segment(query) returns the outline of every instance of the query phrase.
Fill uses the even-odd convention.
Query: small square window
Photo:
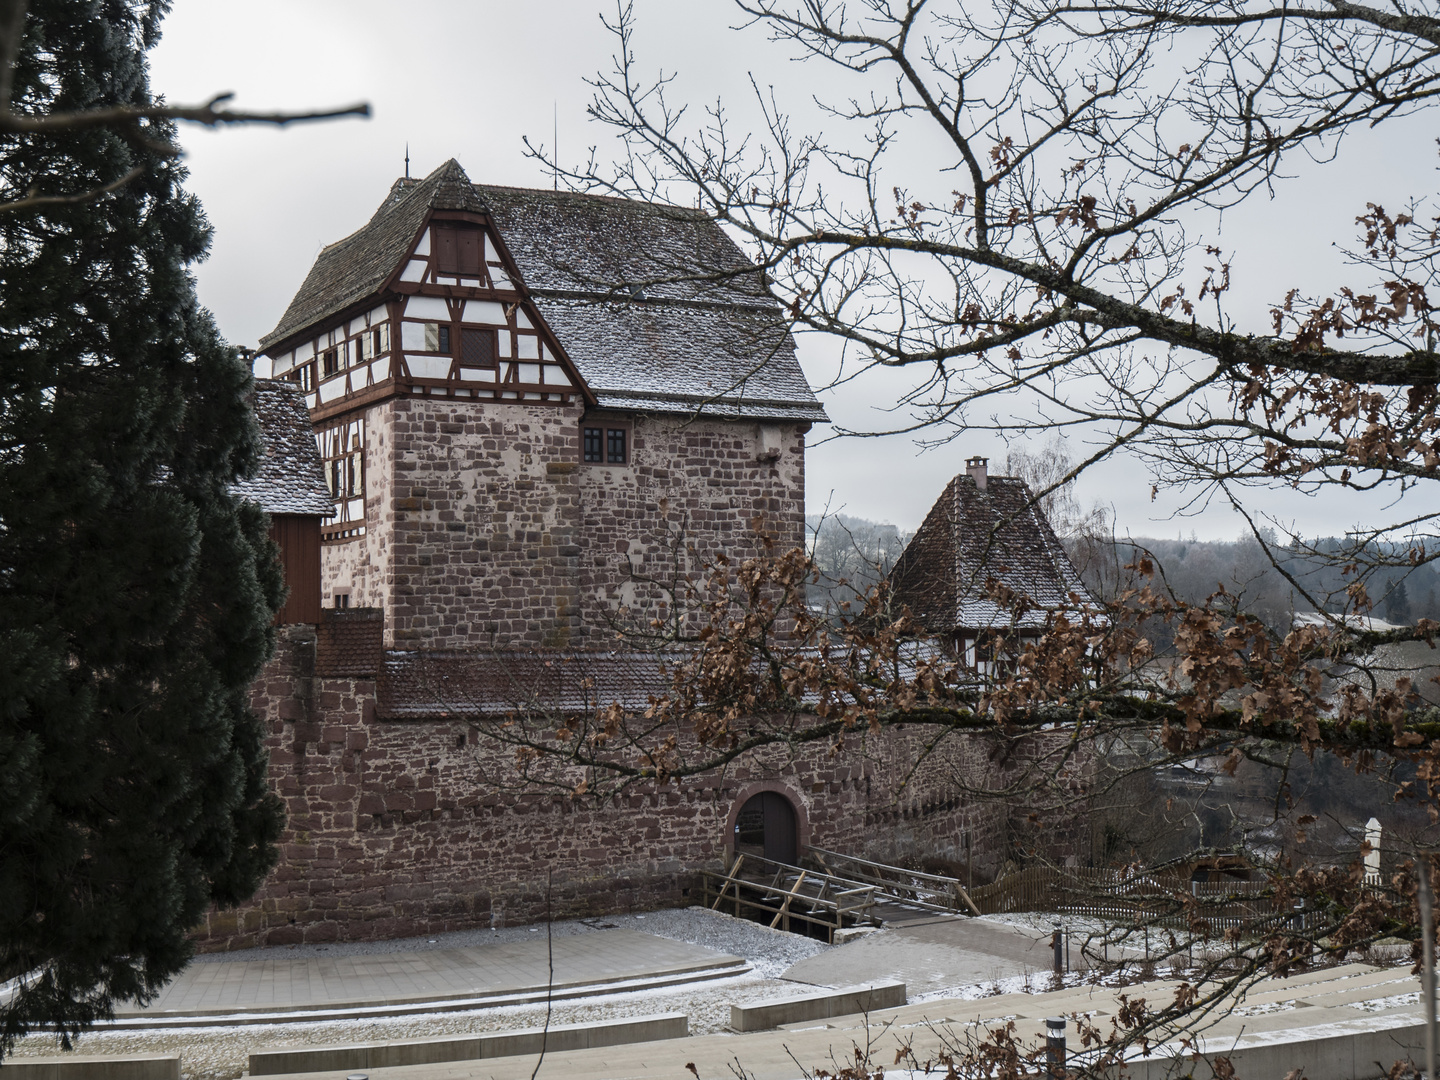
[[[602,451],[603,429],[598,427],[585,427],[583,431],[583,458],[584,462],[598,463],[603,461]]]
[[[447,324],[440,324],[438,328],[438,351],[444,353],[451,353],[451,327]]]
[[[323,372],[324,376],[335,375],[338,371],[338,357],[336,349],[329,349],[324,352],[323,357]]]
[[[585,463],[607,465],[628,465],[632,423],[628,421],[606,420],[590,420],[581,424],[581,461]]]
[[[461,328],[461,364],[465,366],[492,368],[496,366],[496,338],[494,330],[487,329]]]

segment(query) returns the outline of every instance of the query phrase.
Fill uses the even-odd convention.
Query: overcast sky
[[[408,142],[412,175],[422,176],[453,155],[476,182],[549,187],[552,179],[524,154],[523,137],[549,145],[556,129],[562,159],[575,160],[604,136],[586,121],[587,76],[608,66],[614,42],[599,23],[602,12],[613,16],[613,0],[412,0],[402,5],[364,0],[176,0],[152,59],[152,85],[174,102],[195,102],[222,90],[236,92],[236,107],[301,109],[369,101],[374,118],[293,127],[183,131],[191,180],[217,232],[211,256],[197,271],[200,295],[231,342],[252,346],[276,322],[320,249],[363,225],[402,170]],[[1242,254],[1236,264],[1236,304],[1255,319],[1292,284],[1330,290],[1337,282],[1312,275],[1337,264],[1331,244],[1349,239],[1349,230],[1317,228],[1316,222],[1349,222],[1368,200],[1395,203],[1434,188],[1433,125],[1418,124],[1412,138],[1365,136],[1351,140],[1340,163],[1309,172],[1273,200],[1258,198],[1227,218],[1219,241]],[[796,65],[758,32],[732,30],[736,13],[726,0],[637,0],[640,68],[678,72],[676,99],[745,104],[750,73],[802,111],[821,73],[811,65]],[[824,506],[913,529],[967,455],[984,454],[1002,464],[1006,447],[988,432],[963,437],[938,450],[921,453],[910,439],[823,441],[828,430],[816,427],[807,463],[810,510]],[[1234,537],[1241,522],[1227,510],[1178,520],[1167,492],[1152,503],[1148,478],[1131,463],[1105,464],[1082,480],[1081,500],[1113,507],[1122,535]],[[1270,505],[1309,535],[1336,533],[1379,511],[1379,504],[1281,498]],[[896,395],[874,384],[821,396],[831,416],[851,428],[884,428],[896,422],[883,406]],[[813,385],[822,385],[834,368],[834,346],[813,339],[801,342],[801,358]]]

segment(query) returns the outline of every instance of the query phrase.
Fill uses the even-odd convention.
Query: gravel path
[[[755,968],[750,974],[712,982],[574,1000],[553,1005],[551,1024],[580,1023],[675,1011],[687,1012],[692,1035],[722,1032],[729,1023],[729,1005],[806,992],[814,988],[777,978],[790,965],[831,948],[823,943],[697,907],[553,924],[552,934],[568,936],[621,926],[743,957]],[[78,1039],[76,1051],[89,1054],[179,1053],[185,1080],[235,1080],[247,1066],[250,1051],[267,1046],[344,1044],[368,1041],[432,1037],[542,1026],[547,1012],[540,1004],[396,1018],[142,1031],[94,1031]],[[198,956],[201,963],[264,959],[270,956],[356,955],[477,946],[526,939],[545,928],[519,928],[441,934],[419,939],[290,947]],[[15,1048],[16,1058],[57,1053],[56,1040],[47,1034],[24,1038]]]

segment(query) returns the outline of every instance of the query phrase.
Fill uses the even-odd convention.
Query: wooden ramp
[[[836,931],[863,923],[877,926],[881,920],[871,915],[878,889],[874,885],[846,880],[813,867],[800,867],[745,853],[738,855],[725,875],[701,872],[706,906],[790,932],[798,932],[834,943]]]
[[[836,931],[860,925],[898,924],[943,915],[967,915],[980,913],[958,880],[887,865],[812,847],[798,867],[746,853],[738,855],[726,874],[702,873],[705,906],[777,928],[823,938],[833,944]]]
[[[901,906],[942,913],[981,915],[980,911],[958,879],[888,865],[819,848],[810,848],[804,861],[832,876],[859,884],[873,885],[881,899]]]

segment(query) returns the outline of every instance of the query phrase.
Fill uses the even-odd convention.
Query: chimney
[[[987,470],[988,458],[978,456],[966,459],[966,472],[975,482],[977,489],[984,491],[987,485]]]

